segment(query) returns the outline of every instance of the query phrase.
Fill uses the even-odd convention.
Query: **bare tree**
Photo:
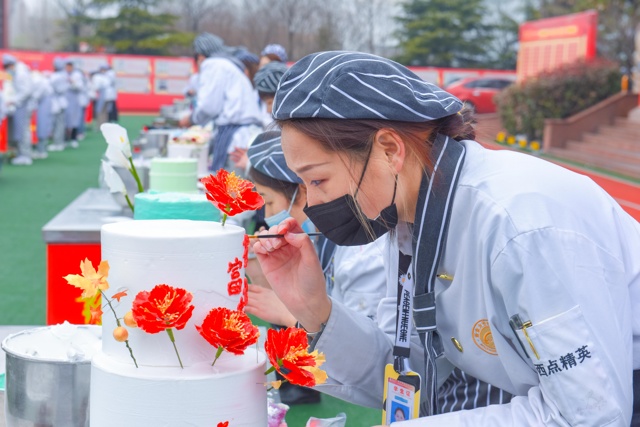
[[[185,31],[196,33],[200,32],[202,25],[213,12],[221,6],[222,0],[185,0],[187,1],[167,2],[167,11],[168,11],[180,17],[179,23],[179,29]]]

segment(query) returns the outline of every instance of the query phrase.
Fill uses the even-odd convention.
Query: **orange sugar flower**
[[[327,378],[327,373],[318,368],[324,363],[325,359],[323,354],[319,354],[317,350],[310,353],[308,351],[308,343],[306,331],[300,328],[288,328],[286,329],[277,330],[269,329],[267,332],[267,339],[265,343],[265,350],[272,366],[286,379],[293,384],[311,387],[325,382]]]
[[[68,275],[63,278],[67,280],[68,284],[72,285],[83,290],[82,298],[91,298],[101,291],[107,290],[109,286],[107,279],[109,269],[109,265],[107,261],[101,261],[97,271],[86,257],[80,264],[81,275]]]

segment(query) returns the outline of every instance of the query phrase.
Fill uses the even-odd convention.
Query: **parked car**
[[[470,77],[461,79],[454,82],[445,87],[446,91],[454,95],[474,109],[478,113],[492,113],[496,111],[496,107],[494,101],[494,96],[507,87],[514,83],[514,80],[507,77],[499,77],[493,76],[491,77]]]

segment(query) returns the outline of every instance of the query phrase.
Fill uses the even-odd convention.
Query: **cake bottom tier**
[[[228,421],[229,427],[249,426],[254,427],[267,426],[267,395],[265,383],[265,354],[248,348],[244,356],[223,355],[213,368],[208,363],[191,366],[184,369],[169,367],[135,367],[115,361],[100,352],[93,357],[91,371],[90,410],[90,427],[216,427],[218,423]]]

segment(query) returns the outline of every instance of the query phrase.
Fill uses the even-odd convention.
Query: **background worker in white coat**
[[[36,133],[38,141],[32,156],[35,159],[44,159],[48,157],[47,149],[47,145],[52,133],[55,114],[60,111],[50,80],[50,72],[32,72],[33,89],[33,93],[31,98],[36,112]]]
[[[13,90],[10,97],[5,100],[10,118],[11,122],[11,132],[10,137],[17,147],[17,156],[12,160],[12,164],[17,165],[32,165],[30,132],[31,118],[30,101],[33,90],[31,72],[28,66],[13,56],[5,53],[2,58],[3,66],[5,70],[11,77],[11,82]]]
[[[323,275],[311,242],[293,220],[287,220],[267,232],[285,234],[284,239],[261,239],[253,246],[263,271],[280,300],[314,338],[311,347],[326,354],[329,393],[362,405],[379,406],[382,402],[385,365],[392,363],[400,373],[411,368],[422,376],[420,418],[392,424],[396,426],[630,426],[634,407],[634,379],[640,366],[640,319],[636,314],[640,300],[640,225],[591,180],[533,156],[507,151],[487,150],[474,141],[470,114],[454,96],[422,80],[400,64],[373,55],[347,52],[320,52],[299,60],[282,78],[274,103],[274,117],[282,129],[282,145],[287,164],[307,185],[307,215],[322,233],[340,245],[355,245],[388,234],[387,295],[378,308],[378,323],[395,323],[399,335],[362,320],[326,294]],[[439,415],[437,387],[454,366],[515,396],[510,403]],[[406,325],[419,335],[405,333],[404,315],[414,319]]]
[[[81,71],[75,67],[75,61],[71,58],[67,58],[65,65],[66,76],[68,85],[66,95],[67,103],[67,107],[65,111],[65,123],[66,129],[65,140],[68,146],[72,148],[78,148],[78,130],[82,121],[84,120],[83,113],[83,102],[85,87],[84,77]]]
[[[199,66],[199,75],[196,106],[191,117],[185,117],[180,124],[184,127],[194,124],[205,125],[211,121],[215,123],[216,133],[211,142],[211,149],[213,157],[211,170],[215,171],[223,167],[233,171],[234,166],[227,156],[237,147],[246,149],[261,123],[261,118],[256,98],[251,83],[244,74],[244,67],[241,62],[229,54],[229,50],[220,38],[208,33],[202,33],[194,41],[194,47],[196,62]]]
[[[51,74],[50,79],[54,94],[54,103],[58,107],[53,115],[52,142],[48,147],[48,151],[60,151],[64,150],[65,132],[66,128],[65,123],[65,114],[68,104],[66,95],[69,87],[69,82],[67,73],[65,69],[65,61],[60,57],[56,57],[53,61],[54,72]]]

